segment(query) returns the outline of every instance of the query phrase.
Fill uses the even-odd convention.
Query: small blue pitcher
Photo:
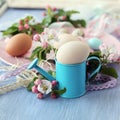
[[[99,71],[101,67],[101,63],[99,58],[95,57],[89,57],[87,60],[81,63],[77,64],[66,64],[58,63],[60,62],[56,61],[56,78],[53,77],[44,70],[36,65],[38,61],[38,59],[35,59],[28,67],[28,69],[30,69],[34,67],[44,76],[49,80],[51,81],[56,79],[58,81],[59,85],[58,84],[59,89],[63,89],[66,88],[66,92],[65,93],[61,95],[61,97],[68,98],[76,98],[81,96],[85,94],[86,90],[86,62],[93,59],[99,61],[99,64],[96,70],[92,72],[88,79],[89,79],[98,72],[99,72]]]

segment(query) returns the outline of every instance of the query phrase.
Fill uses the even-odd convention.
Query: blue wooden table
[[[49,98],[49,97],[43,100],[36,99],[36,95],[30,92],[23,88],[19,89],[16,90],[3,95],[0,95],[0,120],[120,120],[120,85],[118,81],[118,85],[114,88],[98,91],[88,92],[83,96],[79,98],[73,99],[69,99],[59,98],[54,100],[54,99]],[[21,10],[17,9],[8,9],[2,17],[1,15],[0,22],[0,29],[8,27],[9,25],[17,20],[22,17],[23,17],[28,14],[35,16],[39,22],[42,18],[42,11],[44,10],[31,10],[25,9]],[[117,66],[113,66],[118,70],[119,76],[118,80],[119,78],[120,80],[120,66],[116,65]],[[5,64],[1,61],[0,60],[0,65],[4,65]]]

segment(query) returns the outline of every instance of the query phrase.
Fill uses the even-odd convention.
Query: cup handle
[[[88,80],[94,75],[98,72],[100,71],[101,66],[101,62],[99,58],[97,57],[90,57],[86,60],[88,61],[91,60],[95,59],[93,60],[98,60],[99,61],[99,65],[96,69],[96,70],[93,71],[88,78]]]

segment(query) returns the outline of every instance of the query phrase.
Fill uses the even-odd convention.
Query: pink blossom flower
[[[22,25],[23,23],[22,19],[21,21],[20,19],[19,24]]]
[[[99,47],[100,51],[104,51],[102,50],[107,49],[107,46],[105,44],[101,44]]]
[[[51,9],[51,7],[52,6],[48,5],[47,4],[46,9]]]
[[[25,24],[24,27],[25,29],[29,29],[31,27],[27,24]]]
[[[38,93],[39,92],[37,88],[38,87],[34,85],[32,88],[32,92],[34,93]]]
[[[42,32],[41,35],[45,35],[45,32]]]
[[[53,79],[52,84],[53,87],[57,85],[57,81],[55,79],[54,81]]]
[[[57,18],[57,20],[58,22],[62,20],[62,21],[66,20],[67,16],[61,16]]]
[[[36,86],[43,83],[42,82],[40,79],[38,79],[34,81],[34,83]]]
[[[39,34],[35,34],[33,37],[33,40],[38,41],[40,40],[40,35]]]
[[[114,54],[110,54],[107,59],[108,59],[109,62],[113,62],[114,58]]]
[[[66,16],[62,16],[62,20],[66,20],[67,17]]]
[[[120,57],[118,53],[114,54],[114,56],[113,61],[116,62],[118,61],[119,57]]]
[[[28,23],[29,21],[28,17],[27,19],[26,17],[25,22]]]
[[[42,12],[44,13],[41,15],[46,16],[46,12]]]
[[[117,62],[119,58],[119,54],[115,53],[111,54],[110,54],[108,58],[109,61],[112,62]]]
[[[65,16],[62,16],[58,17],[58,20],[66,20],[67,17]]]
[[[51,98],[56,99],[58,97],[57,94],[53,93],[51,93]]]
[[[118,63],[120,63],[120,54],[117,60]]]
[[[101,56],[102,55],[108,56],[110,53],[110,49],[112,48],[110,48],[105,44],[104,43],[100,45],[99,48],[101,52]]]
[[[42,99],[43,98],[43,94],[42,93],[38,93],[37,96],[38,99]]]
[[[19,31],[21,31],[25,28],[21,25],[19,25],[18,28]]]
[[[56,7],[52,7],[52,11],[56,11],[58,9]]]
[[[43,48],[47,48],[48,47],[48,43],[45,41],[44,40],[41,44],[41,45]]]

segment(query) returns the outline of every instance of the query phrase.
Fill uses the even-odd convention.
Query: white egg
[[[57,61],[63,64],[75,64],[80,63],[86,60],[90,52],[90,48],[89,48],[88,44],[80,41],[72,41],[67,43],[66,43],[59,48],[57,52],[56,57]]]
[[[56,41],[53,46],[58,49],[60,47],[64,44],[71,41],[78,41],[79,40],[78,37],[71,35],[72,34],[62,33],[64,34],[60,34],[58,37],[59,41]]]
[[[74,26],[69,22],[56,22],[52,23],[49,27],[51,29],[55,29],[67,27],[74,28]]]
[[[72,33],[73,36],[83,36],[84,34],[83,30],[81,29],[75,29]]]
[[[102,44],[102,41],[100,39],[96,38],[92,38],[88,40],[88,43],[90,47],[91,48],[95,50],[98,50],[100,45]]]

